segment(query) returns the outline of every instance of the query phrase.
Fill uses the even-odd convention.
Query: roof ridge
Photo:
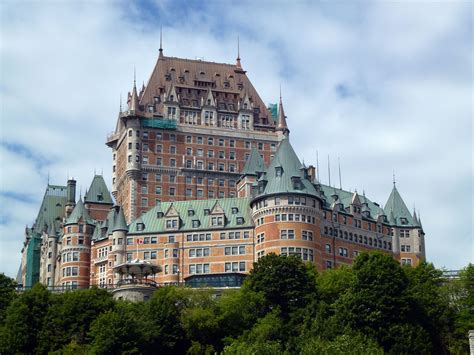
[[[232,67],[236,67],[236,65],[234,64],[218,62],[202,60],[198,59],[193,59],[185,58],[170,56],[163,56],[162,59],[170,59],[186,61],[198,63],[205,63],[223,65]]]

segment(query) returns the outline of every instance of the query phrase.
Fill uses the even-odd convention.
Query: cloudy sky
[[[419,209],[426,234],[427,256],[437,267],[457,269],[474,260],[473,234],[473,192],[472,19],[473,7],[470,1],[329,2],[209,1],[203,4],[199,1],[146,1],[139,4],[126,1],[57,1],[27,2],[3,0],[0,4],[1,19],[0,142],[0,271],[12,276],[18,271],[25,224],[31,225],[37,214],[49,176],[52,184],[65,184],[68,175],[75,177],[83,191],[88,187],[95,171],[104,173],[107,182],[111,182],[111,155],[104,143],[106,135],[114,129],[119,107],[119,97],[131,89],[135,66],[138,82],[147,81],[157,59],[159,43],[159,28],[163,26],[165,55],[230,63],[235,61],[238,35],[243,67],[266,103],[277,103],[280,83],[294,147],[307,164],[314,164],[319,151],[322,182],[327,183],[327,155],[331,156],[333,181],[337,181],[337,157],[341,160],[343,188],[365,192],[374,201],[384,204],[392,188],[392,175],[395,170],[398,188],[408,207]]]

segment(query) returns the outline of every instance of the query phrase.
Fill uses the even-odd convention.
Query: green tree
[[[1,330],[0,353],[4,354],[27,353],[33,353],[37,352],[38,340],[37,335],[43,328],[44,324],[44,320],[50,304],[50,294],[43,285],[38,283],[30,290],[26,291],[10,303],[5,313],[5,320],[3,328]]]
[[[413,316],[418,322],[429,334],[434,348],[443,353],[447,352],[447,342],[453,327],[454,317],[454,312],[443,292],[443,284],[442,271],[436,269],[432,264],[425,262],[421,262],[418,266],[414,267],[405,266],[404,270],[409,279],[408,294],[411,299]]]
[[[96,354],[135,354],[142,353],[147,340],[143,331],[147,326],[143,319],[145,312],[143,304],[134,304],[126,302],[119,302],[114,310],[109,310],[99,315],[91,325],[89,334],[91,341],[89,349],[89,353]]]
[[[143,352],[150,353],[184,353],[189,346],[181,319],[182,313],[189,303],[189,291],[176,288],[176,287],[169,286],[158,289],[151,298],[145,305],[146,325],[143,330],[146,347]]]
[[[454,330],[452,334],[452,339],[450,339],[449,348],[452,353],[469,353],[468,332],[474,329],[474,264],[470,264],[460,272],[459,279],[449,281],[445,287],[446,294],[453,308],[455,313]]]
[[[16,293],[15,289],[16,287],[16,283],[14,279],[7,277],[4,273],[0,273],[0,325],[4,323],[5,312],[10,303],[15,299]]]
[[[289,318],[290,313],[296,310],[301,309],[313,298],[316,296],[316,286],[314,274],[311,270],[312,266],[308,267],[298,258],[294,256],[278,256],[272,253],[261,258],[254,265],[243,285],[244,292],[248,290],[262,293],[264,298],[264,309],[265,313],[269,312],[276,308],[280,309],[283,318]]]
[[[47,352],[59,349],[74,340],[79,344],[83,344],[87,342],[86,337],[92,323],[100,314],[112,309],[115,304],[110,293],[103,289],[91,288],[92,289],[76,290],[60,294],[53,295],[51,304],[45,318],[47,326],[43,328],[39,334],[39,345],[38,350],[41,352]]]
[[[355,261],[353,266],[354,278],[349,289],[336,303],[336,318],[341,324],[346,325],[351,329],[362,333],[374,339],[383,346],[386,351],[402,352],[415,352],[426,353],[433,349],[427,332],[417,324],[414,318],[415,314],[408,294],[409,280],[399,263],[389,255],[378,253],[363,253]]]
[[[343,355],[347,354],[358,355],[380,355],[384,354],[383,349],[373,340],[357,333],[346,334],[341,335],[332,340],[327,340],[320,337],[316,337],[302,340],[302,346],[299,354],[304,355],[320,354],[323,355]]]

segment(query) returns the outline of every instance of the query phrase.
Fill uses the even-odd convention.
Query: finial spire
[[[238,51],[236,61],[236,66],[241,69],[242,68],[241,66],[240,49],[240,40],[238,35],[237,42]]]
[[[120,93],[120,111],[118,112],[122,113],[122,93]]]
[[[393,172],[393,184],[394,188],[396,184],[395,174],[394,170]]]
[[[283,131],[284,136],[288,136],[289,132],[289,130],[286,122],[286,118],[283,107],[281,91],[281,83],[280,86],[280,99],[279,103],[277,121],[277,125],[276,130],[281,131]]]
[[[134,78],[133,83],[134,81],[134,87],[136,87],[136,67],[134,67]]]
[[[162,58],[163,56],[162,38],[162,26],[160,26],[160,41],[159,54],[159,58]]]

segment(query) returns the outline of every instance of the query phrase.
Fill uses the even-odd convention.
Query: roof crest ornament
[[[395,171],[393,171],[393,186],[395,187],[396,186]]]

